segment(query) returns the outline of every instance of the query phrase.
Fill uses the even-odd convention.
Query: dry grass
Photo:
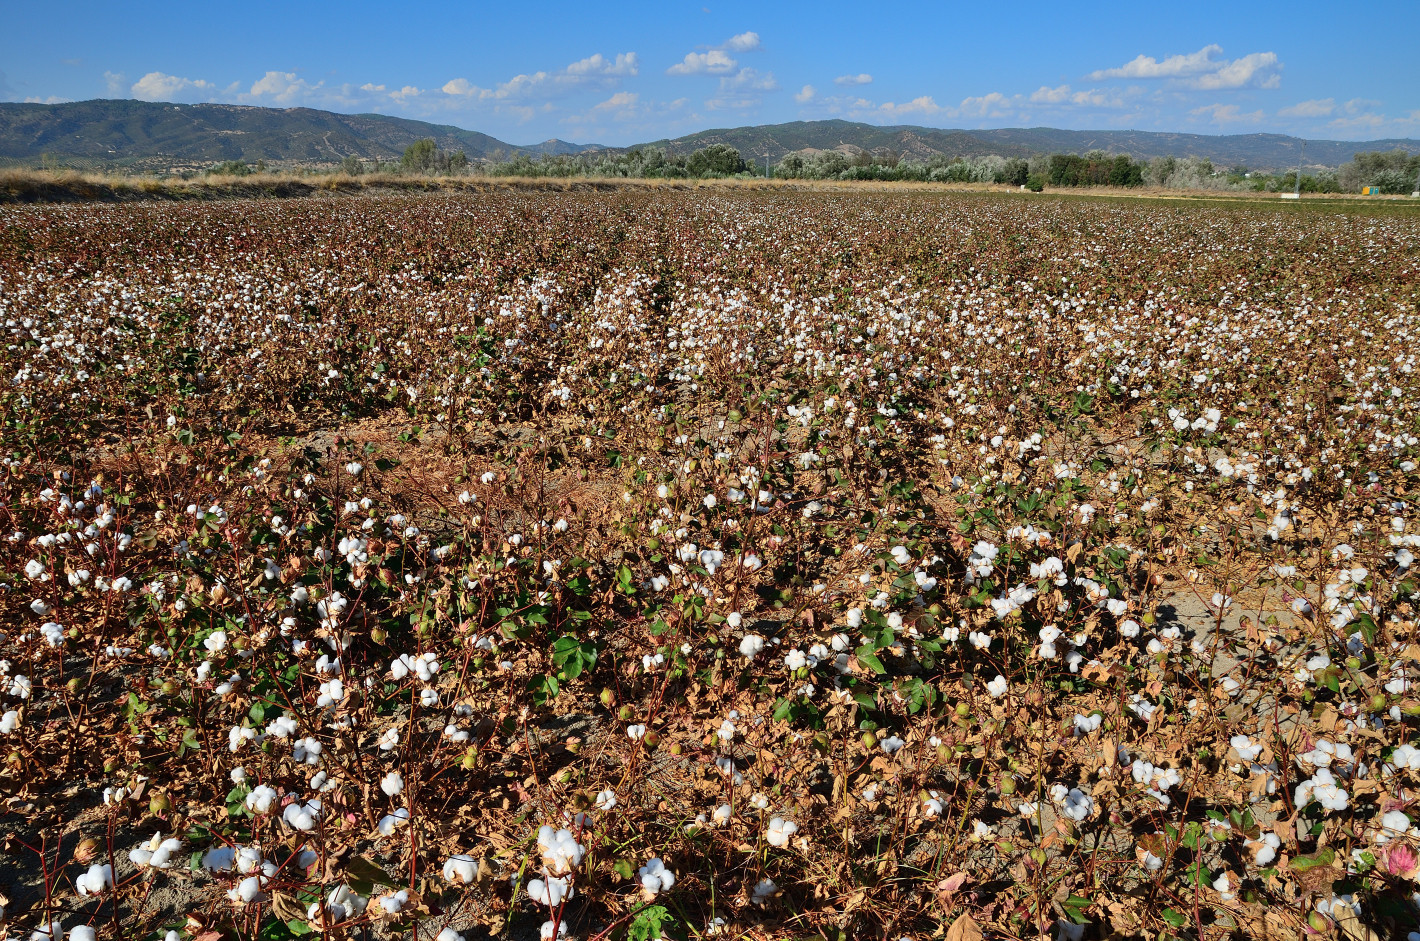
[[[763,179],[644,179],[581,177],[412,176],[390,173],[365,174],[282,172],[257,173],[246,176],[150,177],[64,170],[0,169],[0,204],[211,200],[257,198],[289,198],[341,194],[544,192],[582,193],[630,191],[657,192],[720,190],[740,192],[987,193],[1026,194],[1021,188],[1003,184]],[[1281,202],[1281,194],[1269,193],[1148,188],[1094,187],[1083,189],[1048,189],[1046,196]],[[1408,197],[1363,197],[1353,194],[1309,194],[1306,201],[1333,204],[1408,203]]]

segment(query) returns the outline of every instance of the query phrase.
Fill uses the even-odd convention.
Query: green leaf
[[[362,895],[369,896],[376,885],[394,888],[399,888],[382,867],[374,861],[362,856],[353,859],[346,865],[347,877],[351,888]]]
[[[1170,925],[1176,928],[1182,928],[1187,922],[1186,916],[1179,912],[1171,908],[1164,908],[1161,914],[1162,918]]]
[[[855,651],[857,659],[861,663],[873,669],[877,673],[881,675],[887,672],[885,667],[876,655],[874,648],[870,645],[863,645]]]
[[[643,908],[627,929],[627,941],[654,941],[667,936],[667,930],[676,927],[676,921],[664,905],[653,905]]]
[[[1335,860],[1335,853],[1332,848],[1327,847],[1307,856],[1299,856],[1292,858],[1289,865],[1292,870],[1298,872],[1303,872],[1319,866],[1331,866]]]
[[[630,880],[633,875],[632,863],[628,860],[624,859],[619,859],[614,863],[613,868],[616,873],[620,875],[623,879]]]

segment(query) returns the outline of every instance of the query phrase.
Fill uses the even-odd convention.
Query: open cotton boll
[[[561,905],[563,901],[570,898],[576,893],[566,877],[556,877],[550,876],[544,879],[536,879],[530,880],[527,886],[527,895],[535,902],[554,908]]]
[[[409,900],[409,891],[405,888],[382,896],[376,902],[382,911],[388,914],[399,913]]]
[[[465,937],[452,927],[444,927],[436,936],[435,941],[465,941]]]
[[[765,839],[769,844],[778,848],[786,848],[790,839],[798,830],[798,825],[792,821],[788,821],[776,816],[771,819],[765,832]]]
[[[671,888],[676,880],[675,873],[666,867],[660,857],[652,857],[646,864],[638,869],[638,876],[643,889],[653,895]]]
[[[234,905],[242,905],[260,902],[266,900],[266,894],[261,890],[265,879],[260,875],[252,875],[243,879],[228,891],[228,898]]]
[[[407,823],[410,818],[410,811],[405,808],[398,808],[391,813],[382,817],[377,825],[377,831],[384,836],[391,836],[397,828]]]
[[[764,648],[764,640],[760,635],[751,634],[745,636],[738,647],[740,654],[748,659],[752,659],[760,653]]]
[[[387,795],[392,797],[401,793],[404,788],[404,782],[401,774],[398,770],[387,773],[383,778],[380,783],[381,790]]]
[[[469,885],[476,881],[478,870],[478,862],[474,857],[464,854],[457,854],[446,860],[443,869],[443,876],[446,881],[457,884]]]
[[[96,895],[100,894],[113,885],[113,879],[112,866],[105,864],[94,864],[84,873],[75,879],[75,886],[81,896]]]
[[[96,937],[96,933],[93,927],[86,925],[77,925],[70,929],[68,936],[68,941],[95,941]]]
[[[294,801],[286,806],[283,811],[282,818],[285,823],[295,829],[302,831],[309,831],[314,829],[319,818],[322,804],[319,799],[313,799],[304,805],[298,801]]]

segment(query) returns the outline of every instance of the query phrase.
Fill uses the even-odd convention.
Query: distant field
[[[1416,634],[1420,416],[1420,200],[1239,200],[954,192],[945,187],[477,181],[382,194],[367,180],[329,183],[350,198],[209,199],[326,192],[294,177],[103,192],[109,181],[0,176],[0,320],[4,320],[0,572],[0,885],[10,935],[91,923],[105,939],[413,937],[760,938],[1401,938],[1420,928],[1413,894],[1420,871],[1420,639]]]
[[[993,184],[785,180],[781,179],[672,179],[572,177],[525,178],[472,175],[441,177],[377,173],[355,176],[326,172],[277,172],[235,176],[210,175],[158,178],[119,174],[0,169],[0,204],[218,200],[253,198],[289,198],[336,195],[386,195],[418,193],[553,192],[655,192],[711,190],[789,192],[935,194],[962,193],[1009,193],[1029,200],[1062,196],[1075,199],[1165,200],[1204,205],[1219,203],[1313,209],[1320,207],[1365,207],[1370,214],[1420,213],[1420,200],[1402,196],[1364,196],[1345,194],[1310,194],[1295,204],[1272,193],[1101,187],[1051,189],[1042,194],[1024,193],[1017,187]]]

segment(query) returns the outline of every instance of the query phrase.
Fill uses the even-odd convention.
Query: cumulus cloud
[[[1054,88],[1043,86],[1029,96],[1029,102],[1040,104],[1058,104],[1069,100],[1071,88],[1067,83]]]
[[[1213,104],[1190,110],[1190,114],[1196,117],[1206,117],[1214,123],[1221,125],[1240,123],[1260,123],[1265,117],[1261,110],[1243,113],[1236,104]]]
[[[858,86],[870,84],[873,80],[872,75],[867,73],[860,73],[855,75],[851,74],[841,75],[834,79],[834,83],[841,86]]]
[[[217,85],[201,79],[195,80],[154,71],[146,74],[131,86],[130,93],[136,98],[149,101],[169,101],[184,97],[216,91]]]
[[[739,63],[722,49],[712,49],[705,52],[692,52],[687,54],[682,61],[667,69],[667,74],[674,75],[724,74],[733,71]]]
[[[319,82],[313,85],[300,78],[293,72],[268,71],[262,78],[254,82],[246,96],[250,102],[286,105],[307,101],[324,86],[324,82]]]
[[[1013,99],[998,92],[992,92],[984,96],[970,97],[963,99],[958,110],[961,115],[972,117],[1002,117],[1006,115],[1013,105]]]
[[[760,36],[756,32],[747,31],[730,38],[724,45],[725,48],[738,52],[745,52],[759,48],[761,44]]]
[[[1274,52],[1253,53],[1234,60],[1221,59],[1222,46],[1211,44],[1195,52],[1170,56],[1161,60],[1142,54],[1120,67],[1099,70],[1089,73],[1088,78],[1095,81],[1115,79],[1152,79],[1175,80],[1191,87],[1208,90],[1232,89],[1253,85],[1268,88],[1276,87],[1280,80],[1276,72],[1282,66]]]
[[[115,96],[121,95],[128,84],[125,74],[119,72],[105,71],[103,74],[108,94]]]
[[[635,52],[627,52],[608,58],[599,53],[577,61],[560,70],[519,74],[491,88],[481,87],[461,77],[446,82],[440,89],[445,95],[491,102],[524,100],[537,97],[544,97],[584,87],[613,84],[621,78],[639,74],[639,59]]]
[[[741,53],[758,49],[761,44],[760,36],[751,30],[736,35],[716,46],[701,47],[704,51],[690,52],[679,62],[667,69],[667,74],[679,76],[700,75],[726,75],[734,72],[739,66],[739,62],[728,53],[732,52]]]
[[[638,55],[634,52],[617,54],[613,59],[608,59],[599,53],[570,64],[565,71],[568,76],[589,77],[636,76],[639,72]]]
[[[886,117],[898,117],[912,115],[934,115],[939,113],[943,110],[934,100],[931,96],[920,96],[910,101],[902,103],[886,102],[878,106],[877,110]]]
[[[814,100],[816,93],[814,86],[805,84],[799,92],[794,95],[794,100],[800,104],[806,104]]]
[[[1278,115],[1282,117],[1322,117],[1330,115],[1335,109],[1335,102],[1333,98],[1327,98],[1303,101],[1291,106],[1279,110]]]

